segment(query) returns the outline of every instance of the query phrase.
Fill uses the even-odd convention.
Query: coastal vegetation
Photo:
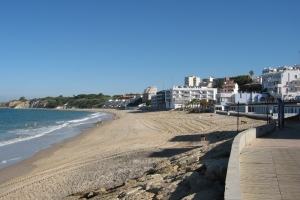
[[[74,108],[85,109],[100,108],[104,105],[107,100],[122,99],[127,99],[132,97],[137,94],[115,95],[111,96],[109,95],[105,95],[102,93],[98,94],[85,94],[73,95],[72,97],[68,97],[61,95],[54,97],[49,96],[42,98],[37,98],[29,100],[23,96],[18,99],[20,100],[13,100],[9,102],[0,104],[0,107],[23,108],[50,108],[48,109],[56,108],[60,108],[67,109]],[[141,97],[140,99],[136,99],[136,101],[129,104],[129,106],[137,106],[143,103]],[[151,103],[151,101],[147,103]]]
[[[14,100],[7,103],[2,103],[1,102],[0,107],[14,107],[22,102],[26,104],[38,104],[37,108],[55,108],[59,107],[68,108],[99,108],[103,106],[106,100],[113,99],[120,95],[113,95],[115,96],[105,95],[101,93],[100,93],[98,94],[85,94],[73,95],[73,97],[66,97],[62,95],[55,97],[48,96],[43,98],[37,98],[30,100],[27,99],[23,96],[18,99],[20,100]]]
[[[200,111],[205,112],[212,106],[216,104],[216,101],[215,100],[211,100],[211,99],[207,101],[206,99],[195,99],[191,100],[187,105],[186,103],[186,110],[190,112],[194,112],[199,113]]]
[[[46,108],[55,108],[60,106],[64,106],[68,108],[74,108],[72,107],[79,108],[98,108],[104,105],[105,101],[111,99],[112,97],[108,95],[105,95],[101,93],[97,94],[85,94],[73,95],[73,97],[64,97],[61,95],[57,97],[47,97],[40,100],[48,102],[47,103]]]

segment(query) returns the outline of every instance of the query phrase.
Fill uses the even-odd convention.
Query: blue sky
[[[263,68],[286,65],[290,66],[300,62],[300,1],[296,0],[281,1],[275,0],[237,0],[233,1],[195,0],[180,1],[172,0],[153,0],[149,1],[133,0],[112,0],[108,1],[96,0],[83,1],[73,0],[40,0],[30,1],[0,0],[0,102],[18,99],[23,96],[29,99],[50,96],[71,96],[81,94],[101,93],[109,95],[131,93],[142,93],[147,86],[156,86],[160,90],[183,84],[185,76],[195,75],[204,78],[209,76],[220,77],[248,74],[251,69],[259,76]]]

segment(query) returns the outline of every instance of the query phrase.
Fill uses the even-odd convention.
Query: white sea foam
[[[105,113],[101,113],[97,112],[98,113],[93,113],[84,118],[71,120],[67,121],[58,121],[54,123],[57,125],[45,127],[32,126],[34,127],[28,127],[25,129],[12,130],[11,129],[10,134],[17,136],[15,137],[5,141],[1,141],[0,143],[0,147],[3,146],[9,145],[11,144],[25,141],[41,137],[54,131],[67,127],[71,129],[73,127],[89,123],[92,123],[104,118],[108,118],[108,117]]]
[[[11,139],[6,141],[0,142],[0,147],[19,142],[25,141],[43,136],[46,134],[50,133],[54,131],[62,128],[68,125],[68,123],[64,123],[64,124],[56,126],[45,127],[37,129],[33,129],[20,131],[17,133],[15,133],[19,135],[19,137]]]
[[[73,120],[67,121],[70,123],[76,123],[88,120],[91,118],[83,118],[81,119]]]
[[[71,123],[76,123],[85,121],[99,117],[104,115],[106,114],[100,113],[94,113],[90,115],[88,116],[90,117],[86,117],[81,119],[71,120],[67,122]]]
[[[22,157],[17,157],[19,158],[14,158],[6,160],[2,160],[1,163],[2,164],[6,164],[7,162],[20,159]]]

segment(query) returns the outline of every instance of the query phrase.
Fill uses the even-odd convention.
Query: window
[[[295,75],[296,80],[297,79],[297,75]]]

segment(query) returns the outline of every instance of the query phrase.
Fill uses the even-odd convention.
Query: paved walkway
[[[290,125],[285,127],[281,130],[277,130],[270,133],[261,138],[255,139],[251,144],[244,147],[240,157],[240,175],[241,183],[242,199],[286,199],[300,199],[300,124],[295,125]]]

